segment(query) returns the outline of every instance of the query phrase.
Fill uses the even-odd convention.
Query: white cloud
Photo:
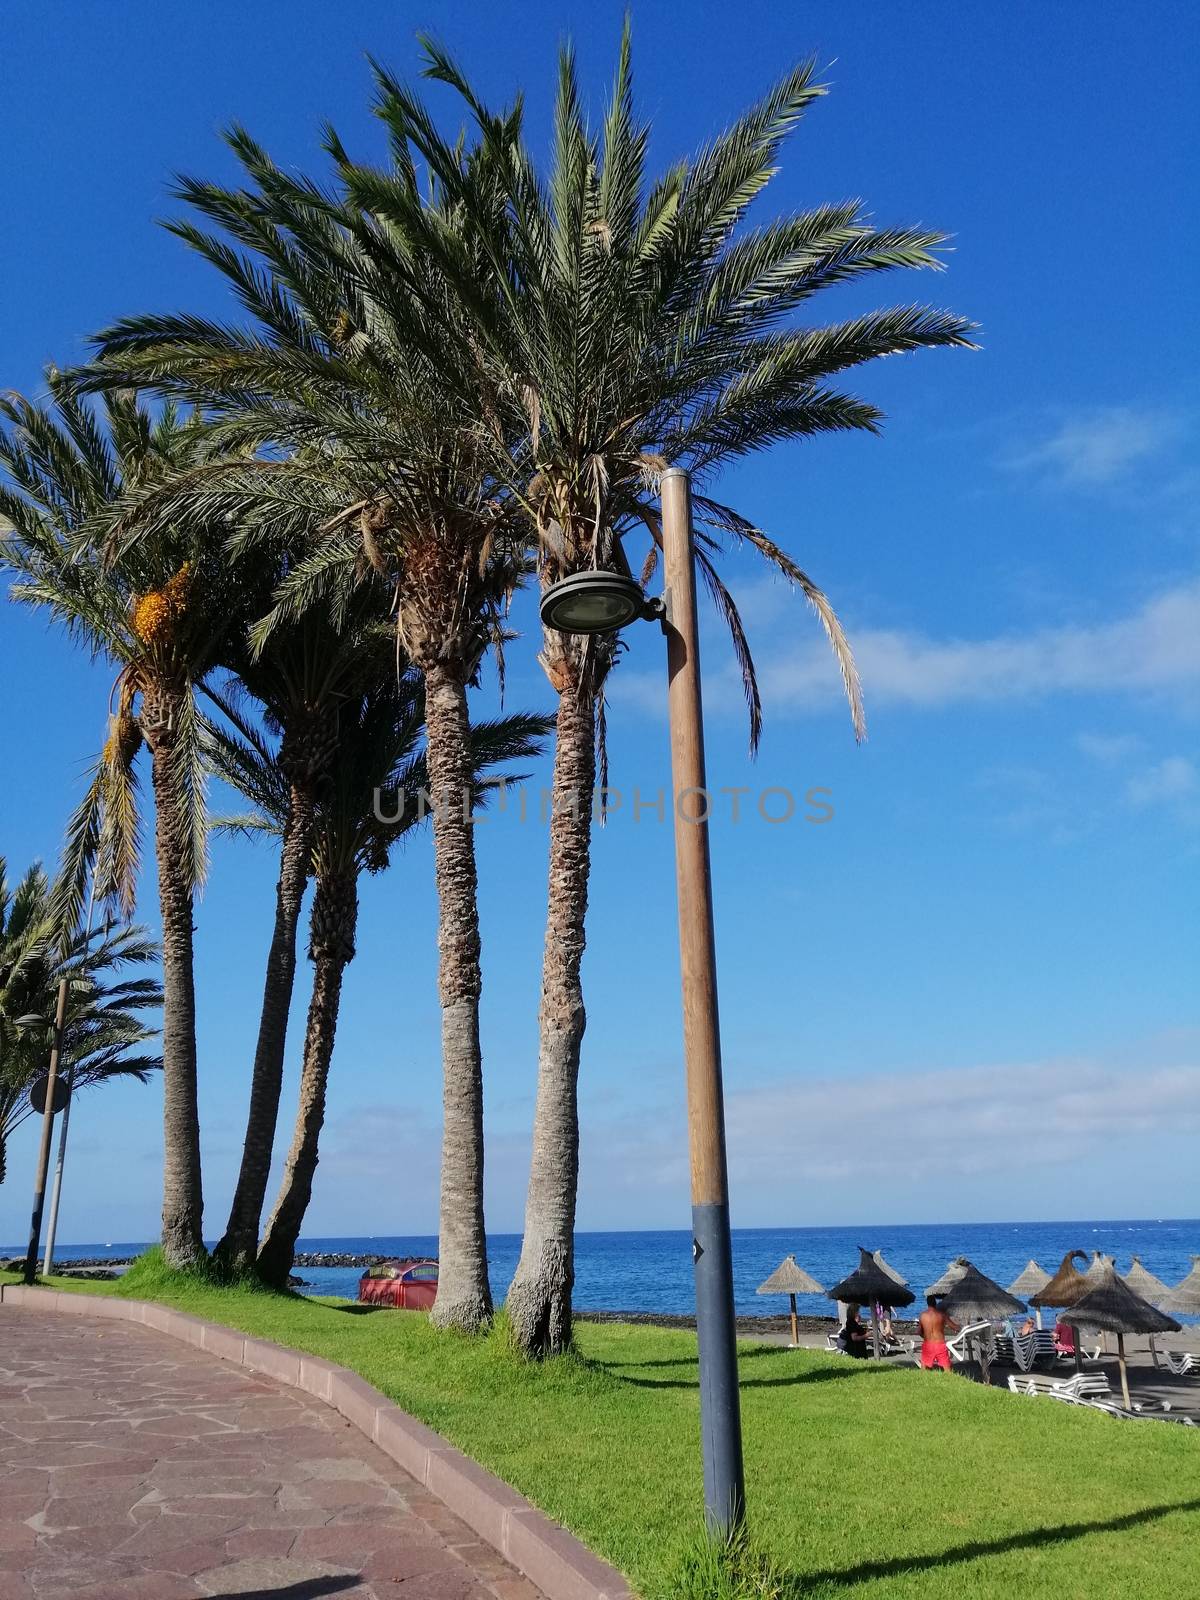
[[[731,1176],[739,1226],[775,1225],[790,1216],[837,1223],[878,1220],[882,1213],[919,1220],[925,1213],[968,1220],[1003,1214],[1069,1215],[1083,1193],[1095,1214],[1139,1215],[1144,1204],[1179,1208],[1200,1123],[1200,1030],[1182,1029],[1112,1053],[965,1065],[958,1069],[763,1078],[732,1054],[726,1069],[726,1115]],[[436,1118],[413,1108],[385,1103],[351,1105],[328,1125],[307,1236],[436,1232],[440,1136]],[[626,1086],[617,1105],[583,1115],[579,1227],[670,1227],[687,1214],[688,1147],[682,1071],[675,1066],[670,1087]],[[504,1232],[520,1229],[530,1153],[529,1131],[497,1132],[489,1118],[487,1140],[487,1216],[490,1230]],[[1139,1173],[1149,1173],[1159,1188],[1144,1189]]]
[[[1111,735],[1082,732],[1076,736],[1076,747],[1088,758],[1104,766],[1116,766],[1128,760],[1140,749],[1142,741],[1136,735]]]
[[[1114,1069],[1091,1060],[1066,1058],[1043,1062],[972,1066],[961,1070],[809,1081],[730,1094],[727,1113],[731,1162],[747,1173],[796,1159],[798,1129],[802,1128],[806,1176],[836,1182],[860,1170],[869,1152],[926,1153],[940,1175],[953,1179],[983,1172],[1018,1171],[1061,1159],[1067,1147],[1074,1161],[1104,1146],[1134,1137],[1200,1132],[1200,1064]]]
[[[1176,442],[1183,430],[1181,420],[1167,411],[1116,406],[1090,408],[1062,421],[1050,436],[1008,458],[1007,465],[1018,470],[1035,470],[1067,486],[1100,487],[1118,480],[1138,464],[1158,455]]]
[[[1200,1122],[1200,1032],[1181,1029],[1119,1052],[966,1065],[957,1070],[877,1071],[754,1083],[734,1059],[727,1067],[725,1103],[731,1186],[740,1226],[772,1226],[785,1216],[842,1224],[889,1216],[983,1218],[999,1215],[1072,1215],[1077,1204],[1139,1216],[1143,1204],[1178,1208]],[[686,1126],[681,1103],[675,1102],[584,1127],[580,1226],[653,1226],[687,1195]]]
[[[1200,791],[1200,775],[1194,762],[1184,756],[1171,756],[1151,766],[1144,772],[1130,778],[1126,786],[1126,796],[1132,805],[1142,807],[1188,800]]]
[[[869,706],[904,705],[929,709],[952,705],[1038,699],[1054,693],[1142,693],[1200,687],[1200,582],[1164,591],[1124,618],[1088,626],[1073,624],[982,639],[938,639],[908,629],[849,629]],[[842,692],[830,651],[818,636],[781,652],[759,651],[758,670],[764,701],[769,711],[813,709],[837,702]],[[665,695],[657,675],[616,673],[611,681],[614,701],[664,711]],[[706,682],[706,694],[713,709],[731,710],[741,706],[740,682],[731,664]]]

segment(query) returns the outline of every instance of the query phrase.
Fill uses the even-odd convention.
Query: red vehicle
[[[433,1306],[438,1284],[438,1262],[431,1258],[404,1258],[369,1267],[360,1278],[358,1296],[359,1302],[410,1310],[429,1310]]]

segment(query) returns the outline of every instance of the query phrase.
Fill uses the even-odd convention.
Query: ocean
[[[789,1252],[821,1283],[832,1284],[857,1265],[857,1245],[880,1250],[918,1294],[959,1254],[968,1256],[980,1270],[1006,1286],[1033,1256],[1050,1273],[1072,1247],[1116,1256],[1118,1272],[1137,1254],[1147,1269],[1172,1286],[1190,1271],[1192,1255],[1200,1255],[1200,1220],[1149,1220],[869,1226],[845,1228],[734,1229],[733,1246],[736,1309],[740,1315],[779,1314],[787,1309],[787,1298],[756,1296],[755,1289]],[[577,1309],[687,1315],[694,1310],[690,1234],[683,1231],[584,1233],[577,1234],[574,1303]],[[361,1236],[342,1238],[303,1236],[298,1247],[303,1251],[393,1255],[437,1255],[435,1236]],[[306,1294],[356,1296],[359,1270],[352,1268],[298,1268]],[[489,1235],[490,1276],[497,1301],[503,1297],[517,1263],[521,1237],[515,1234]],[[145,1243],[115,1243],[64,1246],[55,1251],[59,1262],[81,1257],[118,1258],[139,1253]],[[831,1302],[819,1296],[798,1296],[798,1310],[809,1315],[830,1315]]]

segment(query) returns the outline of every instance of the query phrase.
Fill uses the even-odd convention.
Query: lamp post
[[[43,1276],[49,1277],[52,1270],[65,1162],[65,1158],[75,1079],[75,1062],[71,1062],[65,1081],[65,1102],[63,1106],[55,1171],[52,1187],[43,1263]],[[85,947],[90,947],[96,887],[95,869],[93,868],[89,888],[86,922]]]
[[[689,1124],[694,1277],[695,1281],[705,1508],[709,1527],[729,1532],[743,1522],[745,1511],[714,934],[690,489],[688,473],[674,467],[663,474],[661,490],[665,592],[662,601],[647,601],[633,579],[604,571],[575,574],[550,588],[542,600],[541,615],[544,624],[566,633],[610,633],[641,617],[660,619],[666,636],[685,1065]]]
[[[36,1175],[29,1241],[24,1265],[23,1280],[26,1285],[34,1283],[44,1203],[55,1108],[55,1098],[62,1045],[68,986],[68,981],[64,976],[59,983],[47,1082],[42,1131]]]
[[[73,1062],[68,1071],[65,1080],[66,1099],[62,1110],[56,1164],[52,1186],[43,1260],[43,1276],[49,1277],[52,1270],[63,1179],[68,1131],[73,1098],[75,1067]]]

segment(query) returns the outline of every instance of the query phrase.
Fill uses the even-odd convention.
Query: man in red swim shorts
[[[938,1296],[930,1294],[927,1298],[927,1308],[918,1318],[918,1327],[922,1337],[920,1364],[924,1370],[940,1369],[951,1372],[951,1358],[946,1342],[946,1329],[957,1330],[958,1325],[938,1306]]]

